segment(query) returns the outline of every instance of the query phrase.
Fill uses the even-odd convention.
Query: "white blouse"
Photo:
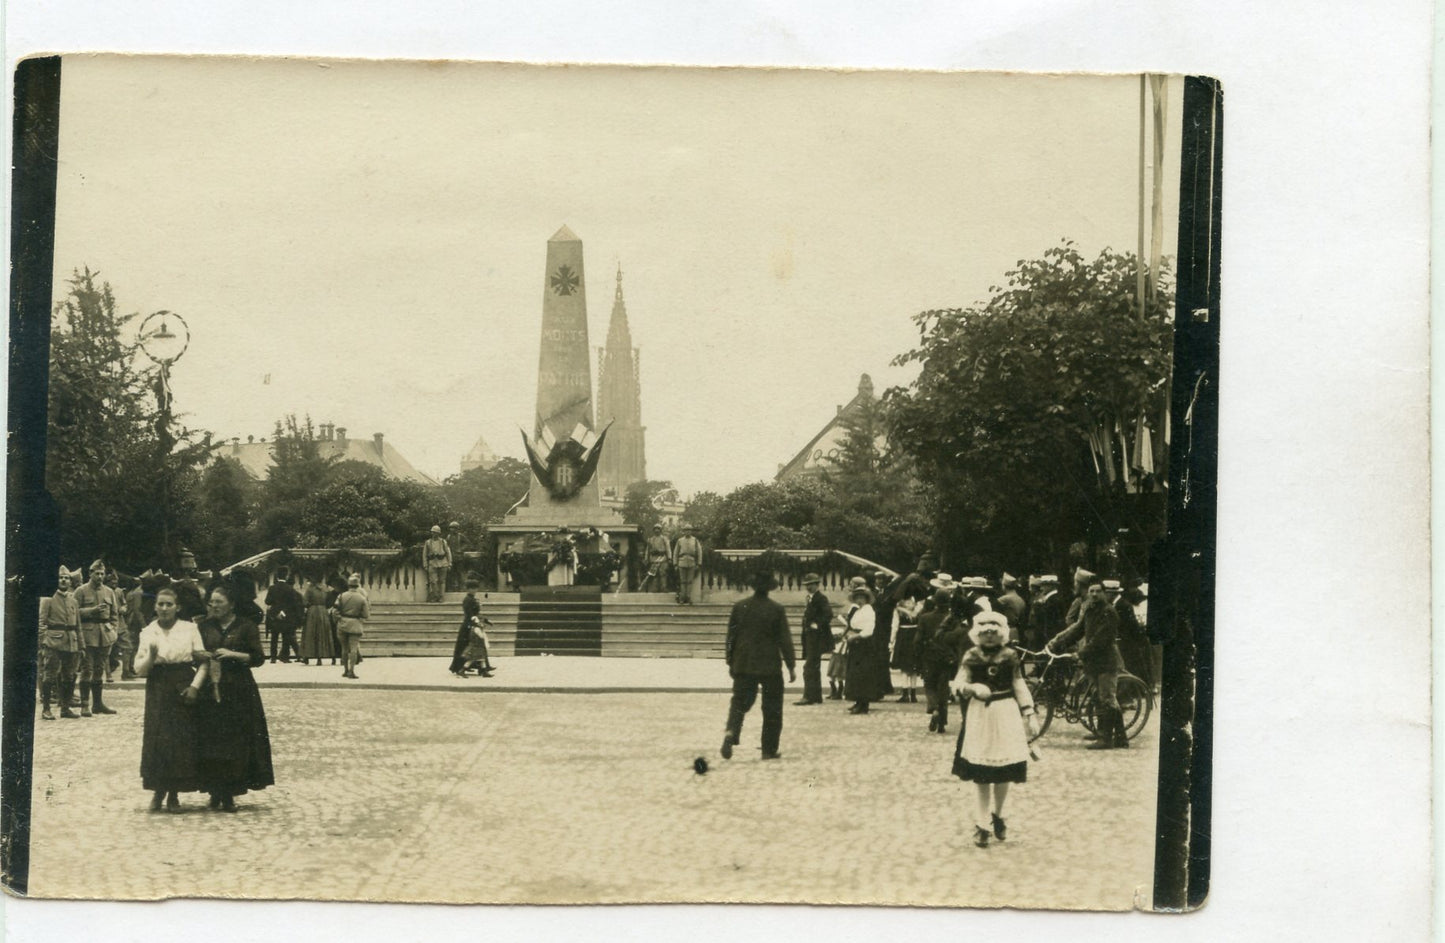
[[[162,629],[158,622],[154,621],[142,629],[139,635],[134,665],[137,674],[145,675],[152,664],[192,664],[194,654],[207,651],[197,625],[189,621],[179,620],[168,630]],[[153,644],[156,650],[155,658],[150,657]]]
[[[869,605],[861,605],[850,610],[846,617],[846,623],[848,628],[858,633],[858,637],[871,637],[874,633],[876,617],[873,608]]]

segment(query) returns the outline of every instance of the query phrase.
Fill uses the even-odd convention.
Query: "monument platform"
[[[587,655],[605,657],[723,658],[728,618],[733,603],[742,596],[729,596],[686,606],[678,605],[670,593],[601,593],[594,587],[540,587],[520,593],[478,593],[483,615],[493,623],[488,632],[497,656],[556,655]],[[365,657],[450,657],[461,620],[461,594],[450,594],[444,603],[375,603],[362,647]],[[794,625],[795,647],[801,651],[798,629]]]

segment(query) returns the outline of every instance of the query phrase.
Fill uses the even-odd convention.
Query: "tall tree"
[[[150,394],[156,371],[141,368],[130,326],[136,314],[119,315],[112,287],[87,267],[73,272],[66,295],[55,303],[52,313],[46,483],[59,508],[62,556],[71,566],[101,555],[122,568],[137,569],[157,563],[172,565],[177,561],[158,559],[177,548],[164,546],[167,529],[187,502],[186,485],[209,451],[207,437],[173,423],[165,437],[158,434],[159,409]]]
[[[337,456],[324,454],[310,416],[299,421],[294,413],[277,421],[271,449],[272,465],[262,488],[262,507],[253,527],[260,548],[296,546],[303,531],[302,515],[308,498],[331,482],[333,470],[339,460]]]
[[[940,524],[957,568],[1010,567],[1025,570],[1056,565],[1069,544],[1080,539],[1106,543],[1128,516],[1121,494],[1149,487],[1128,430],[1147,420],[1151,398],[1167,380],[1171,350],[1167,264],[1158,273],[1163,289],[1138,317],[1135,257],[1106,250],[1089,262],[1067,241],[1007,273],[1007,285],[993,289],[987,303],[969,308],[926,311],[917,316],[921,344],[895,361],[921,367],[916,381],[884,395],[891,439],[914,458],[919,477],[940,500]]]

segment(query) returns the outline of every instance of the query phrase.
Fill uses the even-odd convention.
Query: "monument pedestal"
[[[547,554],[560,527],[567,527],[577,545],[581,567],[588,566],[587,556],[614,550],[622,557],[612,583],[626,588],[630,580],[629,564],[639,539],[639,527],[626,524],[614,509],[602,506],[595,473],[602,450],[606,448],[605,431],[595,435],[582,242],[565,225],[548,241],[543,297],[534,441],[522,434],[533,473],[527,505],[489,529],[497,536],[499,588],[509,582],[501,562],[508,553],[525,555],[523,582],[536,586],[537,554]],[[608,546],[602,548],[586,533],[589,527],[607,533]]]

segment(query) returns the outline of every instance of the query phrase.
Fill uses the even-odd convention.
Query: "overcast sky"
[[[192,344],[173,374],[177,410],[221,438],[270,435],[276,418],[294,411],[368,437],[379,431],[420,469],[444,479],[481,435],[500,453],[522,457],[517,426],[532,426],[547,238],[565,223],[584,241],[591,344],[604,344],[619,260],[634,343],[640,347],[648,477],[670,479],[687,495],[772,477],[871,373],[879,390],[910,377],[888,362],[919,339],[911,317],[923,309],[979,303],[1013,264],[1069,237],[1090,257],[1105,247],[1133,251],[1137,224],[1138,78],[864,72],[646,69],[217,59],[65,58],[63,68],[55,260],[58,297],[71,270],[88,264],[112,284],[122,311],[177,310],[191,326]],[[1181,82],[1171,81],[1165,171],[1165,253],[1175,253]]]

